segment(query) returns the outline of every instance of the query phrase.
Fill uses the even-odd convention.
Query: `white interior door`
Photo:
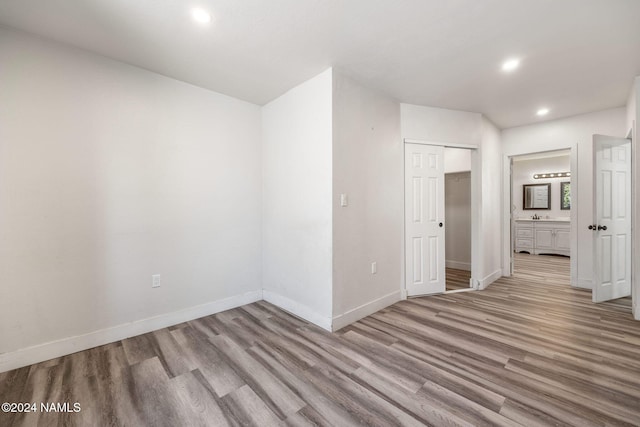
[[[598,135],[594,135],[594,183],[595,187],[594,200],[594,224],[590,226],[594,235],[594,277],[594,284],[592,296],[594,302],[601,302],[631,295],[631,142],[627,139]]]
[[[405,144],[405,226],[406,288],[408,296],[438,293],[445,292],[445,244],[444,211],[444,147],[415,144]]]

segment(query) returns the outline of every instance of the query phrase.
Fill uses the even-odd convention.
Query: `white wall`
[[[250,293],[250,299],[259,299],[261,286],[260,107],[73,48],[0,28],[0,209],[0,371],[22,361],[28,363],[137,334],[249,301],[232,298]],[[151,274],[162,274],[162,287],[151,289]],[[38,354],[23,349],[61,339],[51,347],[37,347]],[[132,323],[157,316],[146,323]],[[224,303],[201,306],[218,300]]]
[[[592,282],[592,263],[593,259],[592,234],[586,227],[592,223],[592,193],[593,187],[592,140],[593,134],[602,134],[621,137],[626,136],[626,113],[625,108],[616,108],[587,114],[525,126],[502,130],[502,145],[505,156],[509,156],[571,148],[577,150],[577,158],[576,171],[572,171],[572,180],[574,184],[572,189],[572,203],[579,208],[573,209],[576,218],[577,236],[577,281],[575,285],[586,288],[591,288]],[[504,217],[505,226],[508,227],[508,217]],[[579,189],[574,185],[577,177]]]
[[[262,164],[263,194],[263,255],[262,260],[264,299],[327,329],[331,328],[332,308],[332,69],[328,70],[291,90],[263,107],[262,118],[263,160]]]
[[[471,175],[469,171],[466,172],[449,173],[445,174],[445,239],[446,267],[465,270],[471,270],[471,214],[472,210],[471,201]],[[445,160],[445,170],[446,168],[446,158]]]
[[[481,162],[481,201],[482,211],[480,228],[481,260],[482,266],[481,275],[481,288],[502,276],[502,265],[501,248],[502,238],[501,205],[503,196],[501,183],[502,173],[501,169],[502,159],[501,132],[494,124],[482,116],[482,137],[480,150]]]
[[[638,88],[640,88],[640,76],[635,78],[633,83],[631,89],[627,102],[626,109],[626,127],[627,131],[636,129],[634,128],[637,118],[638,110],[637,106],[640,102],[638,93]]]
[[[478,259],[472,259],[472,276],[480,288],[484,288],[502,275],[500,242],[502,231],[500,227],[501,197],[501,157],[500,132],[494,125],[480,114],[406,104],[401,104],[401,135],[403,139],[413,139],[439,143],[476,145],[479,149],[471,152],[472,173],[472,205],[478,214],[473,218],[472,253],[477,253]]]
[[[446,143],[479,145],[482,140],[482,114],[430,107],[407,104],[401,104],[401,133],[403,139],[415,139]]]
[[[570,171],[570,155],[564,155],[555,157],[547,157],[539,159],[534,159],[518,160],[513,162],[512,176],[513,190],[512,204],[517,208],[513,213],[515,218],[531,218],[532,215],[536,214],[544,218],[570,218],[570,210],[561,210],[561,182],[570,182],[570,178],[533,179],[533,175],[537,173],[560,172],[566,172]],[[523,210],[523,184],[551,184],[551,209],[547,210]]]
[[[364,87],[338,73],[334,73],[333,120],[333,298],[334,330],[401,299],[403,259],[403,202],[404,198],[403,155],[403,145],[400,138],[400,107],[397,102]],[[340,194],[348,195],[348,207],[340,207]],[[371,274],[371,262],[377,262],[377,274]]]

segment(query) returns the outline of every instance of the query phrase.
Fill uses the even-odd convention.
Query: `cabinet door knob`
[[[598,224],[597,229],[598,230],[605,230],[605,231],[607,230],[607,226],[599,226]]]
[[[595,224],[593,225],[589,225],[588,228],[590,230],[594,230],[596,229],[596,225]]]
[[[439,227],[443,227],[443,223],[441,221],[439,224]]]

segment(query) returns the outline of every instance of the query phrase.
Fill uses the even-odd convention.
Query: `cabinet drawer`
[[[529,238],[533,237],[533,229],[529,228],[518,228],[516,231],[516,237],[518,238],[522,237]]]
[[[516,250],[520,250],[521,248],[526,249],[532,249],[533,247],[533,241],[532,239],[522,238],[517,238],[516,241]]]

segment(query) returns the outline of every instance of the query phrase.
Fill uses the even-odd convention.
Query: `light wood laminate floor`
[[[82,410],[78,413],[0,414],[0,425],[167,426],[283,425],[386,426],[399,425],[468,426],[509,425],[640,426],[640,322],[632,321],[629,298],[599,305],[591,304],[589,292],[573,289],[568,284],[568,259],[517,255],[515,277],[496,281],[488,290],[440,295],[402,301],[331,335],[264,302],[260,302],[101,347],[0,374],[0,402],[80,402]]]
[[[450,268],[446,268],[446,291],[466,289],[470,289],[470,283],[471,273],[470,271]]]

